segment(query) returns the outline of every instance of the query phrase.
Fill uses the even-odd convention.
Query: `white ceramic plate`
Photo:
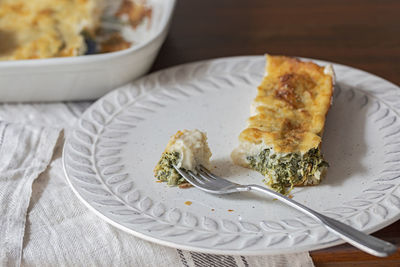
[[[152,8],[152,19],[139,26],[129,37],[136,42],[130,48],[120,51],[109,53],[72,57],[9,61],[0,61],[0,102],[29,101],[62,101],[96,99],[117,87],[127,83],[144,74],[149,70],[167,34],[175,5],[175,0],[146,0]]]
[[[230,151],[236,146],[239,133],[245,127],[250,105],[264,71],[264,58],[260,56],[217,59],[179,66],[152,74],[105,96],[88,109],[66,141],[63,158],[65,171],[72,188],[80,199],[99,216],[115,226],[144,239],[169,246],[202,252],[247,255],[272,254],[313,250],[343,243],[313,220],[278,202],[250,193],[227,195],[211,195],[194,188],[187,189],[169,188],[163,183],[156,183],[152,172],[170,136],[180,129],[199,129],[207,132],[212,153],[213,172],[236,182],[261,184],[262,176],[256,172],[235,166],[230,161]],[[378,77],[343,65],[333,64],[337,77],[337,86],[334,93],[333,105],[328,115],[323,144],[323,151],[331,166],[325,180],[319,186],[296,188],[292,193],[295,200],[325,214],[347,223],[369,234],[388,225],[400,218],[400,163],[400,91],[398,87]],[[328,62],[315,61],[324,65]],[[193,202],[189,207],[186,201]]]

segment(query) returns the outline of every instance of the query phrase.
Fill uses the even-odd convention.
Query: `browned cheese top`
[[[248,128],[243,131],[239,137],[240,141],[249,142],[257,144],[263,143],[272,148],[278,153],[300,152],[304,153],[311,149],[319,146],[327,112],[330,106],[333,87],[333,75],[332,71],[325,71],[325,68],[311,62],[306,62],[293,58],[281,56],[271,56],[267,55],[267,63],[266,70],[267,74],[258,88],[258,93],[252,104],[255,114],[248,119]]]

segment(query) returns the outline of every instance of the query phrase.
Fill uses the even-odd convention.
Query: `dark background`
[[[376,74],[400,86],[400,0],[320,0],[306,1],[292,0],[178,0],[170,32],[151,71],[153,71],[184,63],[213,58],[244,55],[261,55],[265,53],[314,58],[326,60],[351,66]],[[366,254],[348,245],[343,245],[310,253],[317,266],[400,266],[400,251],[389,258],[381,259]],[[400,220],[373,235],[400,245]]]
[[[243,55],[261,55],[265,53],[306,57],[326,60],[359,68],[375,74],[400,85],[400,0],[315,0],[311,1],[283,0],[178,0],[169,35],[152,70],[156,70],[183,63],[212,58]]]

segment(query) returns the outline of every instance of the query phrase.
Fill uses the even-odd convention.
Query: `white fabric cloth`
[[[24,234],[27,212],[32,190],[32,183],[47,167],[50,161],[56,141],[59,135],[59,131],[51,128],[47,129],[42,127],[32,127],[15,124],[11,125],[3,122],[0,126],[1,139],[0,140],[0,212],[1,216],[0,225],[0,246],[2,249],[0,255],[0,262],[2,266],[7,265],[14,266],[20,264],[22,253],[22,245]]]
[[[251,257],[235,256],[220,256],[196,253],[162,246],[145,241],[128,234],[109,225],[93,214],[79,201],[67,184],[63,173],[61,161],[62,146],[64,141],[61,129],[69,130],[79,116],[91,103],[85,102],[80,103],[26,104],[0,105],[0,266],[184,266],[251,266],[314,266],[308,253],[300,253],[284,255]]]

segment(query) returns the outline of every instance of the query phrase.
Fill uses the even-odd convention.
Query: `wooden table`
[[[152,70],[156,70],[183,63],[212,58],[243,55],[260,55],[265,53],[307,57],[331,61],[362,69],[387,79],[400,86],[400,1],[396,0],[323,0],[306,1],[268,0],[179,0],[169,35]],[[400,266],[400,251],[391,257],[382,259],[370,256],[348,245],[342,245],[310,253],[317,266],[383,266]],[[400,245],[400,220],[390,226],[376,233],[376,236]]]

